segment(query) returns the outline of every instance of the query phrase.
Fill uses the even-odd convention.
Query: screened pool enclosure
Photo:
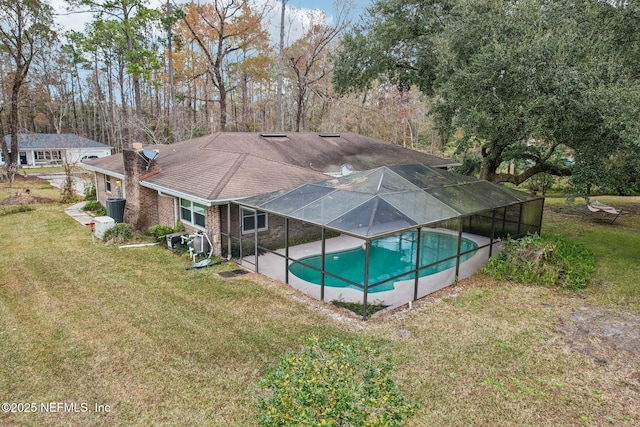
[[[544,199],[538,196],[462,175],[422,165],[399,165],[368,170],[237,201],[231,209],[237,209],[241,224],[236,232],[229,232],[228,240],[233,252],[244,266],[293,286],[323,301],[338,300],[363,304],[363,318],[370,303],[394,307],[409,303],[468,276],[482,266],[498,248],[501,240],[509,236],[515,238],[540,231]]]

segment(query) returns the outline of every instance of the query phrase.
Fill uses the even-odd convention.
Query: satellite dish
[[[344,164],[340,167],[341,175],[343,176],[347,176],[354,172],[354,169],[352,165],[350,164]]]
[[[150,161],[152,161],[157,158],[159,153],[158,152],[157,150],[145,149],[143,151],[143,155]]]

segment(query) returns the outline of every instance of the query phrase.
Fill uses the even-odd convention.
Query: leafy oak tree
[[[608,175],[606,161],[614,158],[622,160],[637,153],[638,129],[634,118],[638,104],[637,53],[629,52],[624,28],[632,27],[636,15],[630,10],[635,1],[616,4],[591,0],[542,1],[479,0],[442,2],[419,2],[415,0],[378,0],[370,10],[370,19],[344,39],[344,48],[337,63],[335,83],[342,92],[364,87],[377,78],[385,78],[404,88],[415,85],[434,97],[433,112],[443,132],[459,136],[456,141],[458,152],[476,150],[481,156],[480,176],[491,181],[519,184],[540,173],[574,176],[574,182],[585,191],[592,185],[604,185]],[[513,163],[524,165],[517,173],[503,167]]]
[[[8,132],[10,139],[10,148],[3,135],[0,142],[7,175],[11,184],[14,182],[15,175],[18,170],[19,153],[18,146],[19,106],[21,90],[25,82],[34,58],[45,50],[55,38],[56,34],[53,30],[52,8],[48,4],[38,0],[0,0],[0,54],[6,54],[10,60],[12,67],[10,81],[11,91],[9,111]]]

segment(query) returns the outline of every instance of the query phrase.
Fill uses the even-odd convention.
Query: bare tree
[[[337,2],[338,12],[335,25],[328,25],[322,22],[324,16],[311,15],[311,24],[303,37],[299,39],[291,46],[286,49],[285,54],[288,60],[288,64],[292,72],[295,86],[296,106],[295,131],[299,132],[303,126],[305,111],[305,105],[307,94],[312,85],[328,77],[331,67],[328,57],[331,43],[335,41],[342,31],[346,29],[349,23],[347,16],[349,2]]]
[[[282,0],[281,3],[280,29],[279,40],[279,54],[276,96],[276,104],[275,108],[276,122],[275,131],[282,131],[283,125],[283,113],[282,109],[283,87],[284,63],[284,51],[285,29],[285,13],[287,0]]]
[[[225,62],[230,54],[243,50],[247,50],[247,46],[261,41],[264,36],[261,24],[267,5],[261,10],[251,9],[246,0],[215,0],[211,3],[201,4],[190,3],[186,8],[186,14],[183,21],[191,37],[195,41],[206,60],[208,73],[213,85],[219,93],[220,117],[220,126],[222,131],[226,131],[227,123],[227,97],[231,89],[225,74]]]

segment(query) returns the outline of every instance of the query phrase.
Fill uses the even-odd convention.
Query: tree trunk
[[[129,147],[131,142],[130,140],[129,123],[129,114],[124,85],[124,64],[119,62],[118,75],[118,80],[121,99],[122,111],[121,143],[119,144],[120,152],[125,148],[123,147]]]
[[[275,130],[279,132],[283,130],[283,113],[282,109],[283,87],[284,61],[284,48],[285,28],[284,28],[286,0],[282,0],[281,11],[280,28],[279,51],[279,57],[278,70],[277,83],[276,106],[276,112],[275,110],[276,119]]]
[[[241,123],[241,131],[248,131],[248,117],[249,113],[248,100],[248,77],[246,73],[243,73],[242,78],[242,85],[241,89],[242,93],[242,105],[241,116],[242,114]]]
[[[132,79],[134,92],[135,114],[136,112],[135,136],[136,142],[144,142],[144,134],[142,128],[143,119],[142,115],[141,100],[140,79],[138,73],[132,73]],[[127,44],[129,51],[133,52],[134,48],[133,43],[133,39],[130,31],[125,31],[126,38]],[[125,14],[125,22],[129,19]]]
[[[19,163],[19,150],[18,139],[19,117],[18,113],[19,99],[19,93],[28,69],[28,64],[24,65],[17,60],[17,65],[12,86],[10,105],[9,126],[9,132],[11,139],[11,145],[10,152],[5,160],[6,170],[10,186],[12,186],[15,180],[15,176],[18,171]],[[19,51],[22,51],[20,46]]]
[[[175,104],[175,93],[174,70],[173,62],[172,31],[172,26],[171,22],[167,22],[167,39],[168,43],[167,47],[168,51],[168,69],[169,91],[169,103],[168,107],[171,119],[170,142],[176,142],[179,138],[177,120],[177,112]],[[166,6],[168,15],[171,16],[171,2],[167,0]]]

